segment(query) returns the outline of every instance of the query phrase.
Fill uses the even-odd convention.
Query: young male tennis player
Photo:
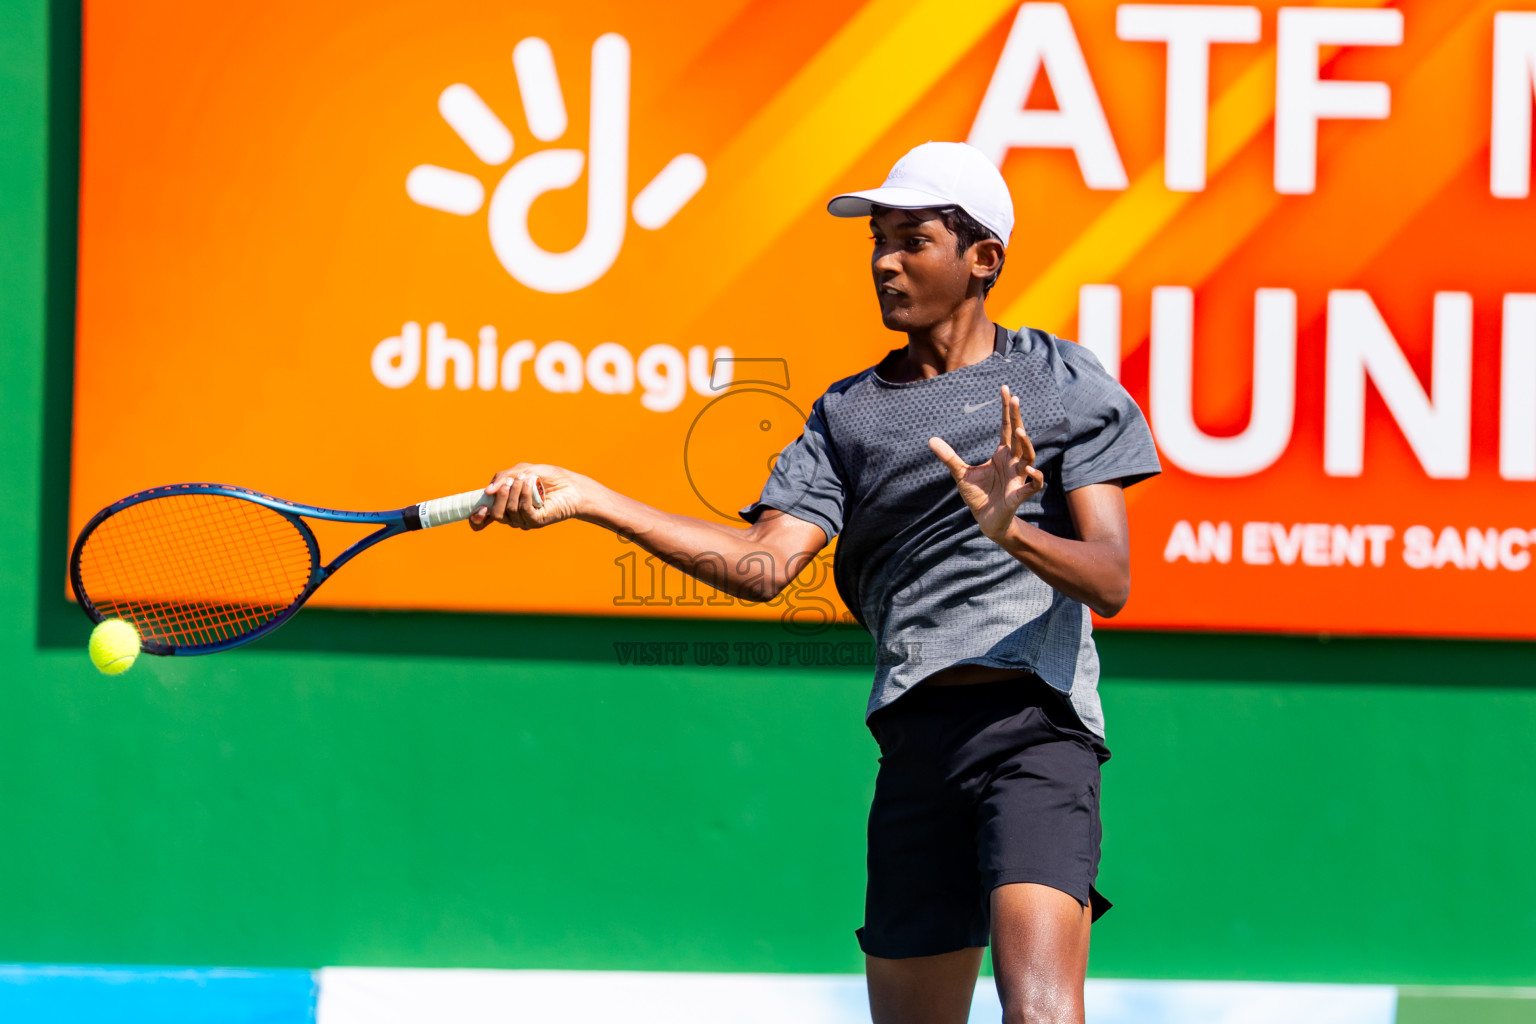
[[[471,521],[478,530],[494,520],[527,529],[574,517],[622,532],[665,561],[739,598],[764,601],[779,592],[834,535],[841,534],[833,567],[838,593],[874,638],[880,653],[866,719],[882,753],[869,820],[866,912],[857,936],[866,958],[872,1016],[876,1024],[964,1024],[988,938],[1005,1022],[1082,1022],[1090,926],[1110,905],[1094,887],[1100,854],[1100,764],[1109,758],[1097,689],[1099,670],[1088,609],[1112,617],[1129,594],[1127,513],[1121,488],[1161,471],[1150,434],[1136,403],[1087,350],[1035,329],[1010,330],[989,321],[983,304],[1002,267],[1014,217],[1006,182],[982,153],[964,144],[932,142],[916,147],[898,162],[881,188],[834,197],[832,215],[871,218],[873,282],[885,327],[907,334],[907,344],[868,369],[833,384],[815,403],[802,435],[782,451],[758,501],[740,511],[747,529],[661,512],[557,466],[520,464],[495,475],[494,504]],[[549,492],[540,510],[530,500],[535,475]],[[761,577],[760,552],[773,556],[774,578]]]

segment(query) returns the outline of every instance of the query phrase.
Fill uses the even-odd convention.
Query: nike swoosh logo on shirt
[[[975,404],[966,403],[963,407],[964,413],[969,414],[996,403],[999,399],[993,399],[987,402]]]

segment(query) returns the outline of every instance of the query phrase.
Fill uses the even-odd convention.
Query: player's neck
[[[951,316],[929,328],[908,332],[908,343],[903,366],[904,376],[913,379],[936,376],[985,360],[995,349],[995,327],[986,315],[983,303],[977,300],[966,302]]]

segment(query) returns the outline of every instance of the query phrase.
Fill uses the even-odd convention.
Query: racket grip
[[[490,506],[495,499],[482,488],[463,493],[422,502],[417,507],[422,529],[466,520],[479,508]],[[542,481],[535,479],[536,488],[533,498],[534,508],[541,508],[543,504],[544,488]]]

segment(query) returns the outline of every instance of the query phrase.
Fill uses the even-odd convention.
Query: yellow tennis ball
[[[93,629],[89,643],[89,655],[95,667],[104,674],[115,675],[127,671],[134,663],[140,651],[140,636],[134,625],[127,621],[116,618],[103,620]]]

